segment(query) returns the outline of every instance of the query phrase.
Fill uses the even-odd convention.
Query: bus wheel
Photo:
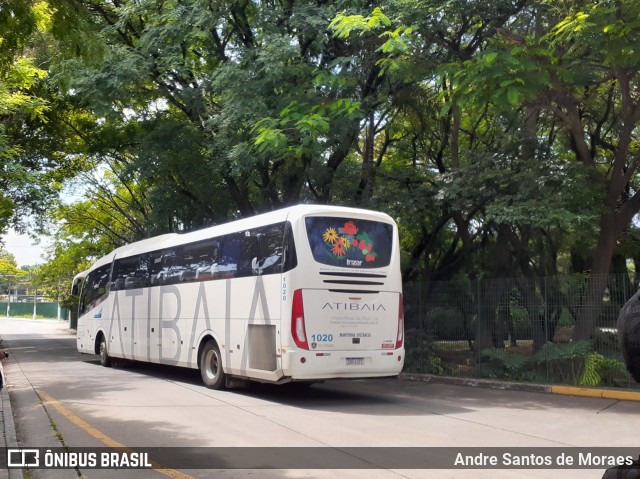
[[[224,388],[225,382],[225,374],[222,367],[222,362],[219,348],[213,340],[209,340],[204,346],[201,352],[200,361],[200,372],[205,386],[211,389],[220,389]]]
[[[111,359],[108,354],[107,349],[107,345],[106,340],[104,336],[101,336],[99,344],[99,348],[100,364],[105,367],[107,367],[111,366]]]

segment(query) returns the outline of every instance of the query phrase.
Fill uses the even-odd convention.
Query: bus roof
[[[99,267],[112,262],[115,257],[122,258],[146,252],[156,251],[206,239],[260,226],[287,221],[294,221],[306,215],[335,214],[376,215],[380,220],[395,224],[392,218],[384,213],[369,210],[347,207],[327,205],[312,205],[302,204],[269,212],[216,225],[185,233],[169,233],[142,240],[119,247],[96,261],[88,270],[80,274],[85,275],[92,270]]]

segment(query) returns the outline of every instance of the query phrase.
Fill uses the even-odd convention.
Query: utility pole
[[[37,287],[34,287],[33,306],[33,318],[34,320],[37,319]]]
[[[7,276],[8,280],[8,291],[7,302],[6,317],[9,318],[10,316],[11,293],[11,282],[12,276]]]
[[[29,277],[31,285],[33,288],[33,315],[32,319],[36,320],[37,318],[37,292],[38,294],[37,284],[33,284],[35,283],[34,278],[34,269],[29,270]],[[37,268],[37,265],[34,267]]]

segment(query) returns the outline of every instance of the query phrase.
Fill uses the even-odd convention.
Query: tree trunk
[[[477,321],[476,338],[474,346],[475,354],[479,355],[483,350],[491,348],[504,348],[504,337],[505,329],[502,323],[503,318],[497,311],[506,290],[506,280],[493,280],[489,279],[481,282],[478,288],[478,314]]]
[[[615,213],[606,212],[602,214],[600,225],[600,232],[597,245],[593,256],[591,273],[587,281],[580,303],[580,312],[576,322],[575,339],[590,339],[596,326],[602,307],[602,299],[607,286],[607,279],[618,236]]]
[[[362,205],[365,201],[371,197],[373,190],[374,162],[375,126],[375,116],[373,110],[369,115],[365,131],[365,135],[363,149],[361,176],[358,188],[356,194],[356,204]]]

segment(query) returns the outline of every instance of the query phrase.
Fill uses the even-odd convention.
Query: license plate
[[[346,358],[346,365],[364,365],[364,358]]]

